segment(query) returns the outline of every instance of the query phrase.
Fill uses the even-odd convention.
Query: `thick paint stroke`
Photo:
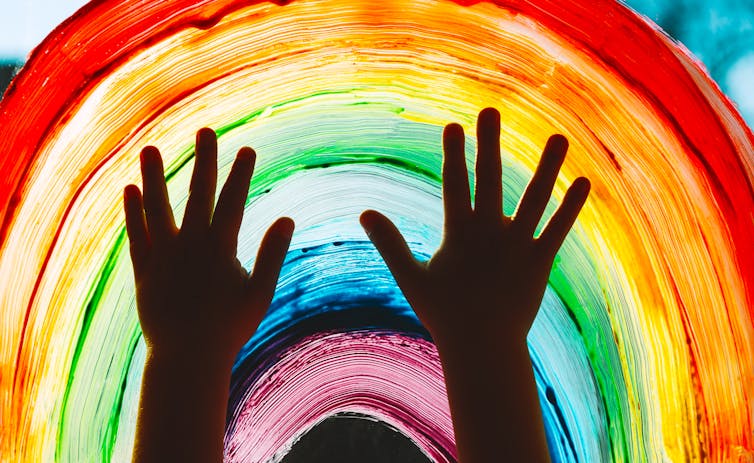
[[[248,2],[235,0],[93,1],[59,27],[35,51],[0,103],[0,461],[129,461],[144,352],[139,332],[121,206],[122,187],[139,179],[138,150],[146,144],[158,145],[165,155],[169,192],[179,221],[185,205],[192,162],[193,131],[209,125],[220,133],[219,180],[226,178],[236,149],[248,143],[260,153],[239,240],[239,259],[250,268],[263,230],[280,214],[295,218],[298,227],[268,316],[236,360],[225,450],[230,461],[251,461],[284,454],[296,438],[332,413],[355,412],[373,416],[402,431],[435,461],[454,461],[455,453],[441,372],[430,340],[356,222],[363,209],[376,207],[396,219],[418,257],[428,258],[441,241],[440,136],[444,124],[458,120],[471,135],[477,111],[488,105],[502,109],[505,212],[512,213],[548,135],[559,131],[571,139],[571,150],[547,212],[553,211],[569,182],[581,174],[591,178],[594,192],[556,261],[541,312],[528,338],[554,461],[746,461],[754,456],[754,204],[754,137],[728,100],[683,47],[625,7],[610,0],[458,2],[438,0]],[[270,404],[289,405],[295,400],[311,405],[284,417]],[[474,163],[474,139],[467,137],[467,163]],[[304,380],[293,392],[276,387]]]

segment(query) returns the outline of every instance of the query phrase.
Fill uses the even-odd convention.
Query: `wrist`
[[[441,330],[430,330],[430,334],[437,345],[446,345],[455,349],[462,348],[492,347],[511,348],[519,348],[527,346],[527,338],[528,332],[524,332],[523,330],[498,328],[497,324],[489,323],[477,323],[472,326],[464,327],[455,325]]]
[[[216,375],[225,373],[230,374],[235,359],[235,355],[231,355],[225,352],[209,350],[191,349],[179,349],[160,347],[147,347],[146,360],[148,366],[154,367],[184,375],[189,375],[193,373],[210,374]]]
[[[523,358],[530,359],[526,337],[511,335],[503,331],[495,333],[489,333],[482,330],[473,330],[468,332],[460,332],[444,333],[437,336],[433,335],[433,339],[442,360],[456,357],[468,361],[472,359],[480,359],[493,357],[503,361],[507,359],[518,359]]]

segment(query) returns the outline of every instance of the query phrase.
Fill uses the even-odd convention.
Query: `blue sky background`
[[[41,42],[55,27],[85,4],[87,0],[0,0],[2,14],[0,18],[0,58],[23,59],[31,50],[35,46]]]
[[[628,0],[628,5],[658,24],[673,37],[685,44],[696,56],[700,58],[716,81],[738,106],[750,126],[754,126],[754,0]],[[29,52],[57,25],[87,2],[83,0],[0,0],[0,61],[22,63]]]

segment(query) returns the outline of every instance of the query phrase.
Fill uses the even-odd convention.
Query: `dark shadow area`
[[[0,98],[1,98],[8,86],[13,77],[15,76],[22,63],[18,62],[0,61]]]
[[[387,424],[375,421],[368,417],[356,414],[340,414],[326,419],[300,438],[288,454],[283,458],[282,463],[430,463],[430,461],[410,439]]]

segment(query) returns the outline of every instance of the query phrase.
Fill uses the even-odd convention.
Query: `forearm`
[[[525,341],[515,342],[506,340],[502,333],[496,336],[445,337],[436,341],[442,362],[460,462],[465,463],[485,463],[493,461],[512,462],[550,462],[549,454],[532,365]]]
[[[144,463],[172,461],[191,462],[221,462],[223,458],[223,442],[231,369],[229,362],[183,354],[178,358],[167,358],[148,353],[143,376],[134,450],[133,462]]]

